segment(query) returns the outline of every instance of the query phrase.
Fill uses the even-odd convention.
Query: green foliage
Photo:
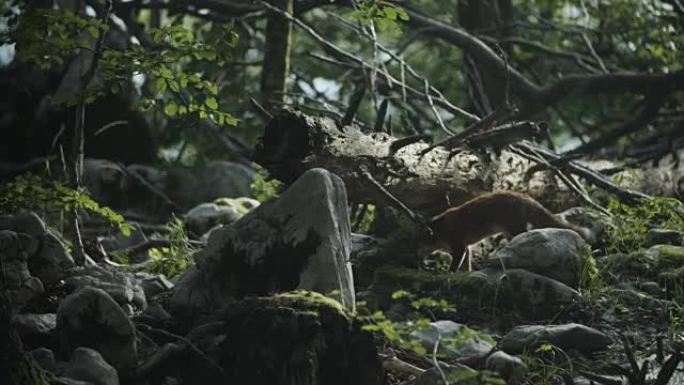
[[[70,11],[41,8],[33,8],[21,17],[21,22],[12,36],[17,46],[17,59],[32,62],[42,69],[47,69],[64,64],[67,59],[83,50],[92,49],[94,39],[99,38],[101,34],[108,30],[108,26],[104,25],[101,20],[90,18],[83,18]]]
[[[595,259],[592,255],[588,255],[580,272],[579,287],[582,291],[590,294],[600,290],[605,287],[605,283],[602,281],[599,269]]]
[[[357,0],[357,9],[351,14],[363,23],[368,24],[372,23],[377,26],[380,31],[385,32],[396,37],[401,34],[401,29],[399,25],[399,21],[407,21],[409,17],[405,9],[390,2],[382,0]]]
[[[123,217],[108,207],[100,205],[90,198],[86,190],[74,190],[67,187],[59,181],[51,181],[32,174],[25,174],[16,177],[10,182],[0,187],[0,211],[7,213],[17,213],[23,211],[36,211],[44,213],[59,213],[61,217],[75,209],[84,210],[98,215],[120,230],[126,237],[130,234],[131,226],[125,222]]]
[[[426,356],[428,352],[421,342],[409,336],[411,332],[427,328],[432,320],[421,316],[399,321],[390,320],[382,311],[377,311],[367,316],[358,316],[362,321],[367,323],[363,326],[364,330],[381,333],[390,342],[399,348],[410,350],[421,356]],[[446,312],[455,312],[455,307],[446,300],[427,297],[421,297],[404,290],[397,290],[392,295],[393,300],[405,300],[417,314],[428,313],[432,315],[435,311]],[[488,335],[482,334],[468,328],[464,328],[457,339],[446,338],[440,343],[447,346],[457,346],[467,339],[478,338],[494,344],[493,340]]]
[[[366,317],[357,317],[367,324],[363,325],[364,330],[381,334],[393,345],[397,348],[409,351],[419,356],[432,359],[433,351],[426,348],[420,340],[411,337],[409,333],[429,327],[430,320],[426,318],[420,318],[398,321],[391,320],[381,311],[377,311]],[[445,377],[449,382],[467,385],[501,385],[506,383],[494,373],[486,370],[478,371],[468,368],[461,368],[447,372]],[[445,300],[439,300],[427,297],[419,298],[413,294],[402,290],[393,293],[392,298],[396,300],[408,300],[413,309],[431,312],[435,310],[448,311],[454,311],[454,307]],[[463,326],[457,338],[444,338],[439,341],[440,346],[456,348],[466,341],[473,339],[480,339],[492,344],[496,344],[489,336]],[[442,354],[437,351],[436,358],[444,358]],[[359,308],[363,305],[359,303]]]
[[[164,237],[172,242],[169,247],[157,248],[150,249],[150,255],[154,262],[154,266],[151,272],[162,274],[170,278],[174,276],[182,273],[190,267],[192,263],[192,256],[196,250],[190,243],[184,223],[179,218],[175,218],[165,225]]]
[[[103,76],[109,81],[111,92],[117,93],[121,86],[118,81],[128,78],[129,74],[143,74],[151,76],[155,98],[146,98],[139,103],[143,111],[157,106],[169,117],[181,117],[193,115],[200,119],[210,119],[218,125],[235,126],[239,121],[230,114],[220,110],[217,97],[219,89],[217,84],[205,79],[200,73],[188,73],[183,70],[183,64],[188,64],[192,61],[201,61],[221,66],[230,58],[230,54],[237,43],[237,36],[228,24],[222,27],[223,33],[214,42],[199,42],[194,33],[182,26],[174,25],[150,31],[158,48],[151,49],[136,45],[126,51],[108,50],[103,53],[102,60]]]
[[[526,374],[525,378],[520,383],[547,385],[562,383],[562,377],[567,375],[572,376],[574,372],[574,368],[570,357],[560,348],[548,342],[544,342],[539,344],[529,351],[520,356],[529,369]]]
[[[257,169],[257,173],[254,180],[250,186],[252,196],[261,203],[263,203],[278,196],[278,192],[282,182],[275,179],[267,180],[267,175],[265,170],[261,169]]]
[[[637,250],[642,246],[645,236],[649,229],[655,227],[680,231],[684,231],[684,205],[678,199],[666,197],[658,197],[650,199],[642,199],[637,206],[630,206],[611,198],[608,204],[608,209],[613,216],[613,225],[609,228],[608,235],[609,243],[607,247],[609,253],[620,252],[629,252]]]
[[[81,93],[60,96],[53,102],[69,106],[76,105],[83,97],[88,104],[109,93],[114,94],[124,90],[134,75],[146,75],[154,88],[153,97],[141,99],[139,109],[146,110],[156,107],[168,117],[192,117],[198,119],[208,119],[219,125],[234,126],[239,122],[234,116],[220,109],[218,98],[219,87],[200,72],[188,72],[184,70],[189,64],[201,62],[221,67],[229,59],[238,39],[231,25],[223,25],[220,33],[215,35],[212,41],[200,41],[192,31],[180,25],[171,25],[150,31],[156,46],[147,48],[135,43],[127,50],[104,48],[100,53],[100,66],[103,82],[90,86]],[[12,37],[17,44],[17,59],[37,64],[43,70],[63,64],[70,58],[84,51],[93,51],[95,43],[109,28],[99,19],[81,17],[69,11],[39,8],[33,9],[23,16],[18,28],[13,32]]]
[[[353,230],[354,232],[362,234],[371,234],[372,230],[373,222],[375,218],[375,212],[376,208],[375,205],[367,204],[365,209],[362,213],[361,218],[357,218],[354,222],[358,221],[358,223]]]

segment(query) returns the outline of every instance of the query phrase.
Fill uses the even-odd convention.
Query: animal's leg
[[[465,253],[467,248],[462,243],[458,242],[452,242],[451,245],[451,250],[453,258],[453,261],[451,267],[451,271],[457,271],[461,266],[464,261],[465,256],[466,257]],[[461,256],[461,258],[455,270],[454,268],[454,263],[457,257]]]

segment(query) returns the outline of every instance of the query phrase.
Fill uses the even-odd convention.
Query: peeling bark
[[[306,170],[318,167],[324,168],[338,175],[344,180],[351,201],[359,203],[387,204],[386,199],[361,174],[360,169],[365,168],[395,196],[409,207],[424,215],[433,215],[451,206],[459,204],[483,192],[504,189],[527,193],[553,210],[558,210],[579,202],[568,190],[563,188],[546,172],[537,172],[527,179],[526,173],[534,163],[503,149],[498,155],[466,149],[451,155],[443,148],[436,148],[420,157],[421,151],[428,147],[427,143],[420,142],[407,145],[391,155],[390,147],[397,139],[385,133],[364,133],[354,126],[339,127],[331,119],[311,117],[299,112],[283,111],[267,125],[256,152],[257,162],[267,169],[274,177],[288,183],[293,181]]]

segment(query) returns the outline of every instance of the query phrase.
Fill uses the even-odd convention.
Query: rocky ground
[[[218,161],[197,172],[168,171],[89,160],[86,180],[95,200],[123,212],[133,223],[130,237],[108,229],[95,218],[84,216],[84,238],[93,263],[76,267],[68,237],[59,230],[54,212],[17,212],[0,217],[0,254],[3,294],[11,309],[11,324],[21,341],[21,347],[53,383],[106,385],[127,384],[467,384],[592,384],[663,384],[684,382],[681,374],[684,241],[682,233],[650,223],[638,248],[617,252],[611,219],[579,208],[562,214],[567,218],[591,228],[598,242],[589,246],[574,231],[556,229],[534,229],[501,244],[491,238],[476,246],[474,271],[449,272],[452,257],[443,251],[423,253],[406,228],[398,228],[383,239],[352,233],[344,184],[337,176],[318,168],[307,172],[276,199],[263,204],[251,197],[255,171],[243,166]],[[160,226],[156,213],[184,210],[175,226]],[[5,369],[16,363],[5,356]]]

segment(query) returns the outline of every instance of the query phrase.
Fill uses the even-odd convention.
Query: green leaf
[[[163,93],[166,91],[167,87],[167,83],[165,79],[163,78],[157,78],[157,80],[155,82],[155,89],[157,93]]]
[[[178,105],[173,101],[168,101],[165,106],[164,111],[167,116],[174,116],[177,114],[178,110]]]
[[[215,97],[209,97],[205,99],[205,105],[211,109],[214,110],[218,109],[218,103]]]
[[[86,30],[92,37],[97,38],[100,36],[100,32],[97,27],[93,26],[90,26],[86,28]]]

